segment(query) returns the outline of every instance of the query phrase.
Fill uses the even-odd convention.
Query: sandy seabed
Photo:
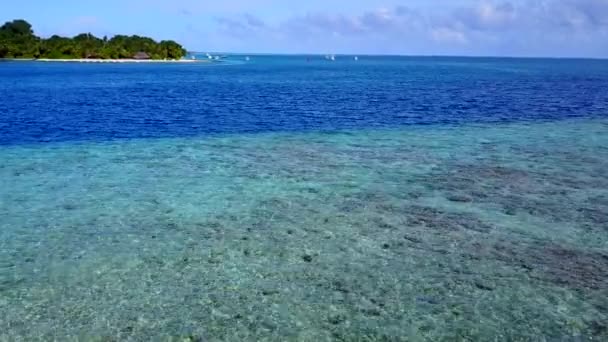
[[[324,133],[238,135],[222,137],[156,139],[106,143],[57,144],[0,148],[0,340],[269,341],[608,341],[608,121],[580,121],[533,124],[519,124]]]

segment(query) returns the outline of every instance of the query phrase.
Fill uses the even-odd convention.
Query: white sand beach
[[[32,59],[32,61],[47,62],[69,62],[92,63],[182,63],[205,62],[209,62],[206,60],[180,59],[178,60],[167,60],[139,59]]]

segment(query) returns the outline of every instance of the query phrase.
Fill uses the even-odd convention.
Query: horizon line
[[[385,54],[363,53],[359,54],[355,53],[324,53],[292,52],[241,52],[219,51],[194,51],[188,50],[187,54],[219,54],[228,55],[251,56],[332,56],[350,56],[354,57],[358,56],[377,57],[402,57],[445,58],[493,58],[497,59],[501,58],[508,59],[550,59],[603,60],[608,60],[608,56],[604,57],[566,56],[544,56],[540,55],[536,56],[506,55],[502,56],[498,55],[462,55],[440,54]]]

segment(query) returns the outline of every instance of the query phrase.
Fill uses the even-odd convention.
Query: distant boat
[[[358,61],[359,60],[358,56],[355,56],[354,59],[356,61]]]
[[[213,58],[208,52],[206,55],[208,59],[213,59]]]
[[[335,55],[331,55],[330,58],[331,61],[335,61],[336,60]]]
[[[246,61],[250,61],[250,57],[248,55],[245,59]]]

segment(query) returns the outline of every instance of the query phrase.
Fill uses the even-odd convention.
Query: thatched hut
[[[147,60],[151,58],[146,52],[141,52],[141,51],[137,53],[133,56],[134,59],[139,60]]]

